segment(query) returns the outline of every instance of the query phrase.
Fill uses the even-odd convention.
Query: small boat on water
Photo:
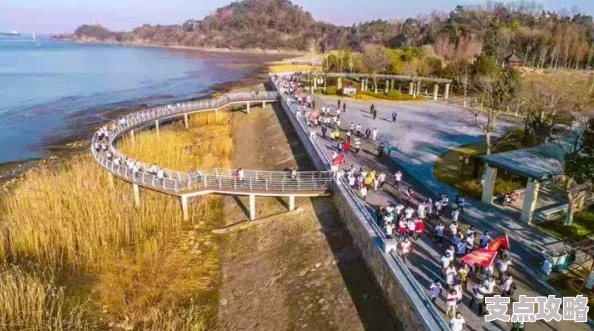
[[[0,35],[3,36],[19,36],[21,35],[19,31],[12,31],[10,32],[0,32]]]

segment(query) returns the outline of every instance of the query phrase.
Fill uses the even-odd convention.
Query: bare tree
[[[537,138],[538,143],[545,143],[548,139],[554,126],[560,123],[567,122],[571,119],[571,113],[577,111],[582,111],[594,105],[594,96],[589,90],[592,80],[589,76],[572,73],[559,72],[547,74],[546,76],[532,75],[524,78],[521,98],[522,102],[522,111],[525,117],[525,121],[527,126]]]
[[[470,108],[471,113],[474,115],[476,123],[479,128],[485,135],[486,150],[486,154],[490,154],[493,147],[493,143],[492,138],[495,132],[496,126],[501,115],[507,111],[508,107],[514,103],[520,89],[520,74],[514,70],[503,70],[503,69],[488,75],[484,75],[477,78],[475,83],[480,99],[481,109]]]
[[[575,212],[578,207],[582,206],[587,196],[592,194],[594,190],[594,118],[582,116],[582,130],[575,130],[570,137],[566,137],[565,141],[560,141],[559,144],[564,150],[563,175],[568,201],[568,209],[564,224],[569,227],[573,222],[573,217]]]
[[[377,79],[378,75],[384,72],[389,67],[390,63],[390,56],[388,50],[384,46],[376,44],[366,44],[363,46],[362,59],[362,63],[367,72],[372,76],[374,83],[374,89],[377,94],[377,86],[378,88]]]

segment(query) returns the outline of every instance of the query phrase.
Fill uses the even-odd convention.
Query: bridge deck
[[[123,135],[140,127],[145,127],[159,121],[199,112],[213,111],[236,104],[273,102],[278,101],[279,95],[276,91],[275,92],[245,93],[228,94],[220,98],[196,101],[147,109],[128,115],[106,125],[107,137],[103,137],[99,130],[93,137],[91,151],[96,161],[115,176],[131,183],[166,194],[189,197],[211,193],[241,195],[280,196],[317,196],[329,194],[332,189],[332,172],[305,171],[301,172],[243,170],[241,179],[238,175],[237,169],[219,169],[184,172],[162,168],[158,169],[151,169],[150,165],[130,158],[115,148],[115,142]]]

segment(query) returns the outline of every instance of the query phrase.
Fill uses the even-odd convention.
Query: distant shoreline
[[[225,53],[248,54],[284,55],[293,57],[307,55],[308,52],[292,50],[276,50],[256,48],[240,49],[221,48],[211,47],[186,46],[180,45],[161,45],[141,43],[114,42],[106,41],[86,41],[67,38],[51,38],[55,40],[76,44],[101,45],[114,45],[134,47],[140,47],[163,48],[169,49],[192,50],[216,53]]]

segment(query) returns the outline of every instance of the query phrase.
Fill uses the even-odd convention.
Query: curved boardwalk
[[[188,114],[219,110],[232,105],[245,105],[249,114],[251,104],[262,104],[279,101],[278,92],[256,92],[227,94],[219,98],[182,103],[147,109],[124,116],[107,124],[93,135],[91,149],[94,159],[111,174],[133,184],[136,203],[140,203],[139,187],[142,187],[181,197],[184,218],[188,218],[187,207],[187,197],[213,193],[250,196],[250,218],[255,219],[255,196],[289,196],[289,210],[294,209],[294,196],[316,196],[328,194],[332,189],[332,173],[328,171],[305,171],[293,173],[289,171],[271,171],[243,170],[241,178],[237,174],[237,169],[222,169],[198,170],[194,172],[184,172],[168,169],[152,167],[148,164],[133,159],[120,152],[115,146],[116,141],[124,135],[129,134],[133,139],[135,131],[152,126],[158,131],[161,120],[183,117],[187,129],[188,126]]]

